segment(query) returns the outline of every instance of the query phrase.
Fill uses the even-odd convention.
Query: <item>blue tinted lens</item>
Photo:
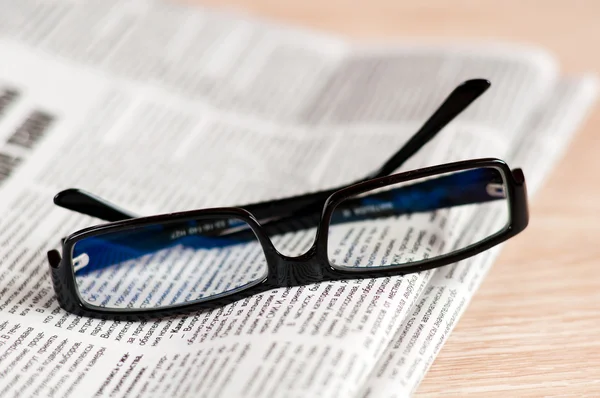
[[[346,200],[337,206],[332,216],[328,242],[328,254],[331,265],[339,267],[375,267],[400,266],[453,253],[478,243],[502,231],[509,225],[510,213],[506,184],[501,169],[486,167],[452,172],[390,185]]]
[[[266,260],[260,243],[245,221],[232,218],[214,218],[145,226],[87,237],[76,242],[73,248],[72,259],[78,291],[82,299],[89,304],[107,308],[121,308],[126,309],[167,307],[205,299],[235,291],[263,280],[267,274]]]

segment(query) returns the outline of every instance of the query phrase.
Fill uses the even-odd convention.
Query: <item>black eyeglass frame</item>
[[[274,246],[268,234],[254,215],[242,207],[230,207],[205,209],[130,219],[86,228],[71,235],[63,241],[62,258],[50,255],[51,275],[59,303],[65,310],[81,316],[122,320],[140,320],[186,313],[220,307],[245,298],[277,288],[307,285],[319,282],[359,278],[364,279],[403,275],[440,267],[472,257],[501,243],[523,231],[528,223],[527,191],[522,169],[511,170],[508,165],[499,159],[483,158],[444,164],[373,179],[344,188],[330,195],[324,205],[313,245],[306,253],[297,257],[291,257],[281,254]],[[87,303],[79,297],[72,258],[72,252],[75,244],[82,239],[111,232],[117,232],[156,224],[228,217],[233,217],[245,222],[252,229],[263,249],[268,271],[265,279],[241,287],[236,290],[187,303],[168,307],[139,309],[116,309],[99,307]],[[449,254],[398,266],[345,269],[337,268],[329,262],[327,247],[329,221],[335,208],[342,202],[357,195],[385,186],[457,171],[485,167],[497,168],[505,178],[510,220],[503,230],[475,244]]]
[[[112,222],[83,229],[62,240],[62,257],[57,250],[48,251],[50,272],[58,302],[63,309],[80,316],[118,320],[142,320],[216,308],[276,288],[298,286],[327,281],[376,278],[409,274],[439,267],[460,261],[489,249],[518,234],[526,228],[529,218],[525,179],[521,169],[511,169],[501,160],[493,158],[474,159],[450,163],[389,175],[428,142],[449,122],[487,89],[491,84],[485,79],[473,79],[457,87],[414,136],[378,170],[362,180],[347,186],[288,198],[236,207],[228,207],[196,210],[145,217],[138,217],[92,195],[75,189],[68,189],[58,194],[54,201],[59,206]],[[265,257],[268,271],[265,278],[228,292],[187,303],[158,308],[130,309],[97,307],[82,300],[77,289],[72,253],[75,244],[82,239],[111,232],[117,232],[155,224],[232,217],[245,222],[252,230],[262,247]],[[491,167],[500,171],[504,179],[510,219],[503,230],[479,242],[452,253],[424,260],[396,266],[343,268],[330,264],[327,249],[328,230],[333,211],[342,202],[357,195],[390,185],[442,174],[483,167]],[[282,255],[273,245],[266,227],[272,224],[281,223],[306,215],[317,215],[314,225],[317,230],[312,247],[305,253],[297,257]],[[261,221],[273,215],[277,216],[275,221]]]

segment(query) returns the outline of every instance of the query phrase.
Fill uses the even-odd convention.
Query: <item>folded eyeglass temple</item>
[[[491,83],[485,79],[472,79],[464,82],[453,90],[438,108],[409,140],[376,171],[354,183],[359,183],[370,179],[388,175],[400,167],[437,134],[450,122],[461,113],[490,87]],[[288,218],[312,214],[320,211],[324,202],[330,195],[343,187],[338,187],[323,191],[270,201],[239,206],[254,214],[256,218],[260,219],[276,217]],[[57,194],[54,199],[54,203],[63,208],[108,221],[118,221],[138,217],[138,216],[90,193],[77,189],[67,189]]]
[[[361,197],[348,199],[338,206],[330,221],[330,225],[397,216],[411,213],[428,211],[474,203],[482,203],[507,197],[504,192],[503,175],[495,168],[482,168],[467,170],[435,178],[415,184],[403,186]],[[110,234],[87,238],[79,242],[74,255],[79,254],[74,260],[76,275],[84,275],[97,270],[109,267],[114,264],[114,253],[118,251],[121,261],[137,258],[176,245],[194,249],[228,247],[246,243],[256,239],[252,230],[245,224],[232,224],[226,219],[217,219],[203,220],[195,220],[194,226],[200,232],[180,236],[172,233],[182,228],[180,223],[166,225],[146,232],[142,229],[133,236],[122,235],[112,236]],[[320,213],[314,213],[305,217],[296,217],[292,220],[280,219],[262,224],[268,235],[277,235],[306,229],[318,226],[320,221]],[[93,252],[94,263],[76,266]],[[97,248],[109,248],[108,252]]]

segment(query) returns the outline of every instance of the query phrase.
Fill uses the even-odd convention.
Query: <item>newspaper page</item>
[[[404,143],[456,84],[469,77],[488,77],[496,86],[404,167],[410,168],[471,157],[508,156],[529,111],[542,102],[554,85],[556,71],[551,59],[540,52],[520,49],[449,49],[404,47],[378,50],[355,48],[339,38],[312,34],[209,11],[145,2],[4,2],[0,26],[2,58],[11,61],[0,65],[0,132],[3,181],[0,190],[3,272],[0,278],[0,396],[351,396],[359,394],[404,322],[416,307],[434,272],[391,278],[323,284],[268,292],[214,311],[147,322],[119,322],[80,318],[60,310],[55,301],[47,272],[45,251],[58,245],[62,236],[100,221],[53,207],[51,196],[71,186],[87,189],[142,215],[204,207],[234,205],[302,193],[350,182],[367,174]],[[309,233],[284,237],[275,243],[284,254],[301,254],[313,241]]]
[[[438,270],[429,282],[424,292],[380,359],[362,393],[362,397],[409,397],[416,389],[475,292],[501,250],[500,246],[478,256]],[[577,78],[560,78],[546,102],[529,114],[529,118],[521,130],[520,139],[506,158],[514,167],[522,167],[526,172],[529,196],[533,197],[565,150],[577,126],[581,124],[597,96],[598,82],[594,75]],[[486,221],[481,215],[478,222]]]

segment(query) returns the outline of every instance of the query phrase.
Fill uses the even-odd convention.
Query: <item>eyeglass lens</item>
[[[263,280],[267,274],[266,259],[260,243],[245,221],[233,218],[213,218],[152,225],[86,237],[74,243],[72,256],[78,293],[83,301],[99,307],[122,309],[159,308],[204,300],[235,291]]]
[[[330,263],[334,268],[379,267],[398,267],[455,253],[503,231],[510,223],[510,210],[506,184],[502,171],[491,166],[446,173],[390,185],[348,199],[338,205],[333,212],[328,236],[328,255]]]

